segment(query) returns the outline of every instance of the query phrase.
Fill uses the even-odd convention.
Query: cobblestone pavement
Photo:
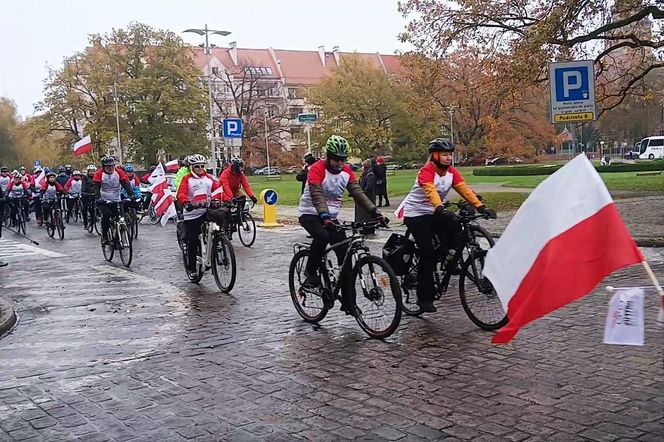
[[[357,440],[562,440],[661,440],[664,381],[662,366],[663,330],[654,326],[657,298],[651,291],[646,302],[647,326],[645,347],[606,346],[601,343],[608,298],[601,290],[523,329],[510,346],[491,346],[489,334],[480,331],[466,318],[453,288],[440,302],[438,312],[420,319],[404,317],[396,334],[385,342],[367,339],[354,321],[336,311],[315,328],[297,317],[289,297],[286,276],[293,242],[305,239],[301,230],[290,228],[260,232],[254,248],[235,247],[241,272],[231,296],[218,293],[212,277],[206,274],[200,286],[185,282],[172,226],[142,226],[132,269],[104,262],[97,237],[83,232],[79,225],[69,225],[64,241],[47,239],[44,230],[29,229],[42,247],[30,247],[8,232],[0,244],[2,258],[10,264],[0,271],[0,293],[14,301],[21,320],[12,333],[0,338],[0,440],[81,440],[85,441],[182,440],[287,441],[301,439],[321,441]],[[646,274],[637,267],[618,272],[601,285],[646,285]],[[664,256],[661,248],[646,251],[660,277],[664,276]],[[388,234],[383,232],[370,242],[378,249]]]

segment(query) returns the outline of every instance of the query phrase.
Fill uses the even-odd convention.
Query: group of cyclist
[[[419,250],[418,273],[418,303],[424,312],[434,312],[433,291],[434,236],[438,236],[451,250],[462,227],[455,214],[445,209],[443,203],[452,188],[486,217],[495,218],[495,212],[487,208],[467,185],[458,170],[452,166],[453,143],[445,139],[437,138],[428,143],[428,162],[420,169],[411,190],[402,203],[405,224],[412,233]],[[109,224],[117,209],[116,203],[122,199],[137,201],[141,198],[139,183],[147,179],[150,173],[139,180],[131,164],[125,165],[122,171],[111,156],[101,159],[101,169],[89,164],[84,175],[67,165],[59,169],[57,174],[48,170],[42,183],[36,183],[35,178],[43,172],[36,168],[33,174],[26,173],[24,168],[11,175],[5,166],[0,171],[0,190],[5,198],[25,201],[25,205],[12,205],[14,210],[27,210],[27,198],[36,198],[35,209],[38,223],[49,222],[49,215],[57,197],[61,195],[82,199],[84,225],[90,222],[88,216],[90,205],[96,202],[101,214],[102,242],[108,241]],[[305,271],[304,289],[314,291],[320,288],[319,266],[326,247],[344,240],[346,235],[338,227],[338,218],[345,192],[374,219],[386,224],[388,220],[363,192],[347,160],[350,154],[349,142],[341,136],[333,135],[326,141],[324,159],[306,158],[307,174],[299,204],[299,222],[312,238],[309,258]],[[233,157],[218,178],[206,172],[207,159],[200,154],[187,156],[175,179],[178,216],[183,222],[185,242],[190,250],[196,250],[199,245],[198,238],[209,201],[216,200],[227,202],[244,194],[256,203],[256,198],[244,174],[244,161]],[[349,281],[342,284],[342,310],[352,314],[347,295],[350,291]],[[189,253],[187,272],[196,272],[196,253]],[[336,250],[340,263],[346,251],[341,247]],[[341,269],[340,275],[349,275],[348,269]],[[73,204],[67,203],[67,210],[72,210]],[[0,214],[4,208],[0,198]]]

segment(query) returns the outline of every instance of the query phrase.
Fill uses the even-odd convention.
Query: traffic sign
[[[34,163],[34,167],[35,169],[43,167],[42,166],[42,165],[40,161],[41,160],[35,160]]]
[[[552,123],[592,121],[596,118],[596,109],[594,83],[594,67],[592,60],[549,63],[549,70],[551,118]]]
[[[265,204],[270,205],[270,206],[275,205],[278,201],[278,195],[275,190],[269,189],[268,189],[264,192],[263,197]]]
[[[312,123],[316,122],[318,118],[317,114],[313,113],[299,113],[298,116],[298,122],[301,123]]]
[[[238,118],[232,119],[223,119],[223,138],[241,138],[243,131],[243,124],[242,120]]]

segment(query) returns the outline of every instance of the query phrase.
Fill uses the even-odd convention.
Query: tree
[[[404,128],[399,119],[407,115],[406,100],[406,88],[381,70],[373,67],[357,56],[343,57],[341,65],[335,70],[333,75],[325,78],[318,84],[305,91],[308,102],[321,108],[321,119],[317,125],[318,131],[315,140],[322,144],[326,138],[333,134],[342,135],[350,141],[352,154],[363,157],[378,150],[385,149],[389,150],[393,145],[396,125]]]
[[[265,139],[266,125],[271,157],[273,149],[277,152],[285,150],[288,127],[287,109],[281,98],[283,94],[280,80],[272,75],[266,68],[258,66],[248,58],[239,62],[236,67],[218,69],[214,75],[213,100],[219,111],[219,115],[216,119],[215,125],[220,127],[224,118],[241,118],[244,126],[242,141],[241,157],[262,164],[266,157],[265,150]]]
[[[14,164],[17,160],[18,157],[13,135],[14,129],[18,122],[15,103],[11,100],[0,96],[0,165],[7,165]]]
[[[664,10],[647,0],[458,0],[451,1],[432,0],[407,0],[399,3],[399,9],[404,15],[415,14],[400,38],[414,45],[418,51],[432,57],[440,57],[464,46],[490,49],[499,54],[508,55],[511,62],[511,75],[526,82],[546,82],[548,62],[591,58],[595,60],[597,99],[603,112],[620,105],[626,97],[633,94],[642,95],[643,80],[651,72],[664,66],[660,49],[664,46],[664,34],[660,33],[658,24],[653,28],[650,18],[657,20],[664,18]]]
[[[205,128],[207,117],[205,92],[200,83],[198,70],[194,64],[192,50],[173,32],[154,29],[143,23],[129,24],[128,29],[115,29],[109,34],[90,36],[90,47],[66,59],[61,68],[51,70],[45,85],[45,98],[38,108],[49,112],[51,130],[64,132],[71,143],[87,133],[92,136],[97,148],[101,149],[116,138],[115,97],[117,93],[123,151],[119,155],[145,164],[154,162],[160,153],[178,155],[205,150]]]
[[[499,155],[532,157],[545,148],[548,143],[555,140],[554,128],[547,120],[545,94],[541,86],[516,87],[514,83],[495,80],[501,77],[507,68],[507,61],[502,57],[490,56],[479,50],[465,48],[454,52],[444,59],[433,59],[422,55],[412,54],[405,56],[402,62],[408,72],[410,89],[415,97],[413,107],[425,110],[450,131],[449,112],[453,112],[453,139],[470,155],[494,156]]]
[[[54,132],[49,130],[49,118],[43,115],[30,118],[18,124],[14,130],[14,138],[17,150],[18,163],[29,168],[32,163],[36,160],[40,160],[43,165],[53,168],[58,164],[69,162],[78,167],[80,167],[87,163],[84,159],[74,158],[68,145],[65,140],[65,136],[60,132]]]

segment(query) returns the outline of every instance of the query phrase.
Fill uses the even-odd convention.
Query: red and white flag
[[[154,204],[156,214],[161,217],[161,223],[163,227],[167,224],[169,219],[177,215],[174,203],[174,197],[169,187],[167,179],[166,179],[163,165],[159,163],[148,179],[150,183],[150,191],[152,194],[152,200]]]
[[[34,184],[37,189],[41,189],[45,182],[46,181],[45,172],[43,169],[40,174],[34,178]]]
[[[493,338],[492,343],[508,343],[521,327],[555,310],[588,294],[608,275],[620,268],[643,262],[643,257],[622,221],[618,211],[602,179],[585,155],[579,155],[545,180],[534,190],[514,216],[497,243],[487,255],[483,274],[491,280],[510,320]]]
[[[73,148],[73,152],[75,156],[79,156],[89,152],[92,150],[93,145],[91,141],[91,137],[88,135],[75,143]]]
[[[165,170],[168,172],[174,172],[178,170],[179,168],[179,161],[176,157],[176,159],[170,161],[165,164]]]

